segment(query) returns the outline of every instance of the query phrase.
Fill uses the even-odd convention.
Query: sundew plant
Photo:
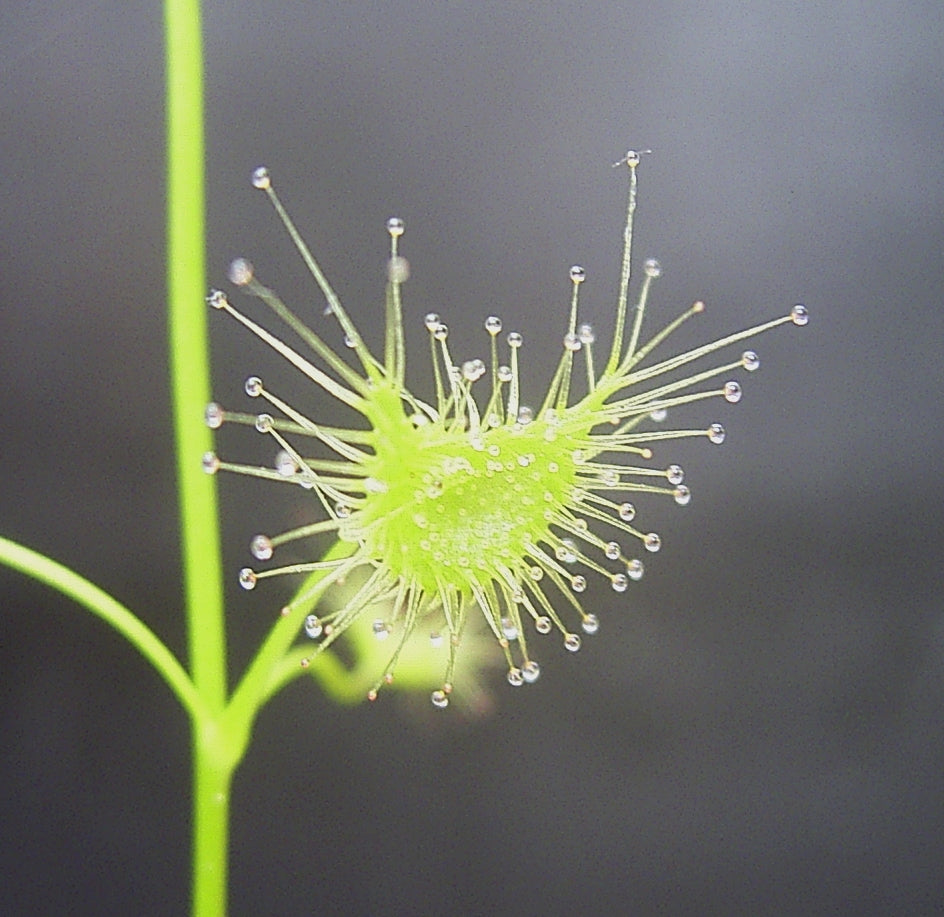
[[[212,451],[203,458],[207,472],[230,471],[300,486],[316,518],[304,527],[252,539],[251,550],[257,561],[268,562],[280,545],[330,532],[339,542],[333,557],[282,566],[243,567],[238,578],[246,590],[272,575],[307,573],[312,579],[282,611],[316,642],[298,658],[303,668],[364,615],[378,640],[395,636],[388,663],[366,695],[373,701],[382,685],[394,683],[399,653],[418,627],[429,632],[431,644],[448,646],[442,681],[431,693],[433,706],[447,708],[468,617],[481,613],[506,661],[508,682],[514,687],[537,681],[541,670],[530,635],[557,634],[565,649],[574,653],[601,625],[585,595],[595,578],[621,594],[643,575],[642,555],[659,551],[661,536],[638,525],[633,499],[639,494],[661,494],[684,506],[692,499],[679,464],[657,464],[655,455],[663,441],[696,436],[721,445],[726,433],[717,421],[698,429],[666,429],[665,416],[677,406],[711,398],[739,402],[743,390],[730,375],[759,368],[758,354],[746,349],[731,360],[710,363],[706,358],[782,324],[806,325],[807,309],[797,304],[785,315],[688,351],[657,358],[674,329],[705,309],[700,301],[647,338],[644,327],[647,298],[662,269],[656,259],[646,259],[637,300],[630,308],[633,229],[640,151],[630,150],[618,164],[629,176],[621,272],[609,343],[597,342],[596,330],[579,319],[579,292],[587,276],[583,266],[570,267],[570,312],[561,311],[561,352],[545,391],[532,403],[521,390],[519,368],[525,352],[522,332],[505,332],[502,316],[484,317],[487,358],[456,359],[443,316],[426,314],[430,400],[408,389],[401,290],[410,268],[399,249],[405,223],[395,216],[386,222],[390,238],[383,356],[372,355],[276,194],[266,167],[253,172],[253,185],[265,191],[325,298],[325,314],[355,357],[353,366],[258,280],[248,259],[233,260],[228,277],[239,289],[263,301],[306,348],[303,354],[237,309],[223,290],[212,290],[209,305],[229,314],[293,365],[316,388],[303,401],[316,404],[326,395],[349,407],[363,421],[352,428],[325,427],[251,375],[245,393],[266,403],[260,414],[236,413],[211,402],[205,417],[213,429],[228,421],[248,425],[275,441],[273,468],[225,462]],[[346,602],[326,614],[298,612],[356,571],[363,575]]]
[[[71,569],[0,536],[0,562],[60,591],[112,626],[160,673],[190,719],[193,751],[192,818],[192,915],[224,915],[227,907],[230,788],[261,707],[285,685],[305,673],[333,698],[376,697],[384,685],[410,689],[421,683],[439,709],[461,696],[479,665],[481,640],[473,631],[482,621],[512,687],[536,681],[549,640],[572,652],[600,628],[593,597],[603,588],[623,595],[643,573],[643,558],[659,550],[662,539],[643,524],[633,501],[639,496],[690,502],[681,467],[656,459],[675,439],[698,436],[718,445],[726,435],[718,423],[676,430],[668,420],[674,408],[703,400],[739,401],[741,389],[733,375],[758,369],[759,359],[741,343],[783,324],[806,325],[808,313],[800,304],[761,324],[673,356],[666,346],[674,329],[703,310],[700,302],[653,333],[645,307],[661,268],[654,259],[643,262],[641,283],[632,282],[632,235],[640,154],[631,150],[618,164],[629,182],[622,266],[609,326],[595,329],[580,320],[579,295],[585,269],[570,267],[570,306],[561,308],[561,346],[554,358],[535,355],[552,368],[543,393],[523,393],[519,373],[528,350],[516,316],[483,315],[482,356],[464,356],[475,342],[453,342],[443,315],[426,314],[428,385],[424,392],[408,389],[402,298],[409,267],[400,250],[403,222],[391,217],[383,351],[372,354],[283,207],[264,168],[253,172],[253,183],[267,194],[324,296],[326,314],[299,318],[259,280],[247,259],[233,261],[229,278],[237,291],[260,299],[298,342],[289,344],[216,289],[206,297],[202,40],[198,0],[164,0],[166,55],[168,354],[176,447],[182,571],[181,608],[187,623],[188,657],[183,664],[141,617]],[[243,673],[230,685],[216,495],[217,471],[242,473],[295,487],[312,520],[304,527],[252,539],[253,564],[237,574],[244,588],[265,587],[268,578],[300,573],[301,582]],[[291,395],[273,392],[255,375],[245,383],[246,393],[265,406],[252,414],[231,411],[210,400],[206,299],[290,361],[307,384]],[[270,468],[243,465],[215,452],[212,431],[225,423],[248,425],[272,440],[276,459]],[[350,426],[325,426],[318,414],[333,399],[351,412]],[[298,557],[327,537],[330,545],[321,556],[281,565],[275,555],[288,543]],[[344,636],[347,664],[342,664],[332,645]],[[377,669],[363,688],[362,671],[367,662]]]

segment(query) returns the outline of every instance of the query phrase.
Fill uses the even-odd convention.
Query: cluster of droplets
[[[529,619],[539,636],[558,631],[567,652],[579,651],[582,637],[565,626],[546,590],[549,584],[579,616],[583,634],[597,634],[600,620],[580,604],[590,571],[608,579],[614,592],[623,593],[644,575],[644,563],[590,527],[609,526],[638,541],[647,554],[660,551],[661,536],[635,528],[636,508],[627,493],[668,494],[682,507],[692,499],[679,464],[657,467],[602,460],[603,455],[653,457],[652,443],[697,435],[719,445],[726,438],[723,426],[716,422],[701,430],[644,430],[650,421],[661,425],[672,407],[714,396],[734,405],[743,397],[740,384],[730,378],[719,387],[692,391],[702,382],[734,370],[755,371],[760,365],[756,352],[746,349],[736,361],[677,380],[671,376],[680,367],[783,323],[807,324],[808,311],[798,304],[785,316],[647,366],[642,361],[684,321],[705,309],[700,301],[640,346],[640,330],[651,283],[663,274],[657,259],[643,262],[643,284],[634,310],[628,304],[638,152],[630,151],[618,164],[630,168],[630,188],[614,339],[604,360],[598,360],[594,327],[578,321],[578,294],[588,275],[582,265],[569,268],[573,296],[559,363],[539,408],[522,403],[518,364],[524,339],[518,330],[503,334],[503,320],[492,314],[483,322],[490,344],[490,359],[452,360],[447,323],[435,311],[426,314],[436,398],[427,404],[406,389],[400,286],[409,276],[409,263],[397,252],[404,221],[390,217],[386,339],[382,361],[370,353],[276,196],[266,169],[255,170],[252,184],[266,192],[326,298],[325,314],[338,320],[344,343],[362,364],[358,373],[255,278],[253,266],[242,257],[230,263],[229,280],[263,301],[327,364],[328,373],[236,310],[222,291],[212,290],[207,302],[235,318],[324,390],[367,418],[372,432],[322,427],[267,390],[258,375],[246,379],[246,395],[263,399],[283,415],[230,413],[214,402],[207,407],[206,422],[214,430],[227,421],[248,425],[275,439],[278,447],[274,470],[226,463],[210,452],[203,459],[208,474],[223,470],[298,484],[315,494],[327,518],[276,536],[255,535],[249,549],[256,561],[268,562],[279,545],[322,533],[333,533],[352,550],[339,558],[258,571],[246,566],[238,573],[241,586],[252,590],[260,578],[287,573],[317,573],[318,581],[282,610],[284,615],[315,604],[328,586],[360,568],[372,571],[349,603],[337,613],[306,613],[300,629],[323,650],[365,609],[387,603],[393,614],[373,620],[373,636],[386,641],[400,622],[401,638],[382,677],[367,694],[373,700],[382,684],[391,684],[402,645],[419,621],[438,611],[449,640],[438,626],[429,637],[434,648],[448,642],[449,660],[443,685],[431,694],[434,707],[448,706],[456,657],[468,606],[479,606],[504,652],[511,686],[536,682],[541,669],[528,650],[523,623]],[[316,439],[334,458],[303,457],[286,437],[292,434]],[[578,353],[586,375],[579,396],[572,387]],[[419,490],[396,487],[405,471],[414,468]],[[505,496],[496,507],[481,508],[485,492]],[[452,545],[455,555],[432,547],[433,536]],[[431,533],[424,505],[440,513]],[[478,486],[485,478],[504,482],[504,489]],[[400,517],[412,507],[413,535]],[[499,338],[507,347],[508,361],[499,360]],[[490,379],[491,395],[474,396]],[[662,376],[672,380],[650,387],[643,384]]]

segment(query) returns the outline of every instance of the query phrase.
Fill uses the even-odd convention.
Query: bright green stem
[[[194,685],[210,711],[210,720],[193,720],[194,781],[193,786],[193,915],[199,917],[226,913],[229,789],[232,772],[244,751],[245,738],[233,748],[232,738],[219,728],[227,694],[225,637],[215,481],[202,472],[200,458],[212,448],[210,432],[202,421],[210,391],[205,294],[203,57],[200,8],[197,0],[164,0],[166,67],[167,193],[167,272],[170,360],[180,514],[180,534],[191,673]]]

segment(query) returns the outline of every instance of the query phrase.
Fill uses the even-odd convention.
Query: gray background
[[[576,658],[545,648],[541,683],[516,693],[491,675],[491,715],[440,714],[389,695],[376,705],[338,709],[302,682],[267,707],[235,785],[232,864],[233,914],[931,914],[944,903],[940,484],[944,102],[944,6],[930,2],[321,3],[209,2],[206,7],[210,280],[240,253],[300,309],[315,297],[248,172],[264,161],[349,308],[373,341],[379,338],[386,217],[402,215],[413,274],[406,291],[415,354],[426,310],[447,315],[454,339],[482,352],[481,320],[494,311],[527,333],[525,386],[540,390],[565,317],[570,263],[587,266],[586,317],[605,328],[616,286],[625,178],[608,167],[630,145],[654,148],[640,170],[639,256],[658,255],[666,271],[653,296],[653,315],[666,319],[698,297],[710,306],[686,340],[707,339],[806,302],[814,319],[758,341],[762,364],[737,408],[711,405],[702,417],[728,426],[726,446],[679,445],[695,497],[686,511],[654,501],[640,506],[667,544],[623,601],[592,587],[603,628]],[[182,654],[163,316],[162,36],[159,3],[47,2],[6,2],[0,15],[0,114],[4,161],[0,192],[0,388],[3,410],[0,529],[80,571],[132,606]],[[187,905],[189,741],[185,721],[161,681],[107,628],[46,590],[1,570],[0,848],[6,913],[182,913]],[[282,526],[292,510],[278,489],[256,481],[221,481],[228,570],[242,566],[249,535]],[[279,362],[229,322],[213,321],[215,391],[236,407],[249,372],[279,377]],[[278,596],[242,593],[229,577],[233,671],[244,665]],[[230,455],[253,446],[236,436]],[[300,399],[317,397],[293,378]]]

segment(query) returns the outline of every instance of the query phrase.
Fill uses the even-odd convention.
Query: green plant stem
[[[232,773],[244,749],[245,740],[235,749],[221,723],[227,692],[226,659],[222,580],[215,481],[201,471],[200,456],[212,447],[210,434],[203,421],[203,410],[210,397],[210,387],[205,296],[203,55],[199,0],[164,0],[166,67],[167,192],[167,273],[170,361],[180,514],[180,533],[191,677],[209,712],[209,718],[193,719],[193,916],[198,917],[225,914],[227,891],[229,789]]]
[[[0,562],[54,588],[63,594],[73,599],[104,620],[136,647],[168,684],[194,721],[204,717],[206,712],[202,697],[198,693],[180,663],[155,634],[128,609],[97,586],[52,559],[8,539],[0,536]]]

